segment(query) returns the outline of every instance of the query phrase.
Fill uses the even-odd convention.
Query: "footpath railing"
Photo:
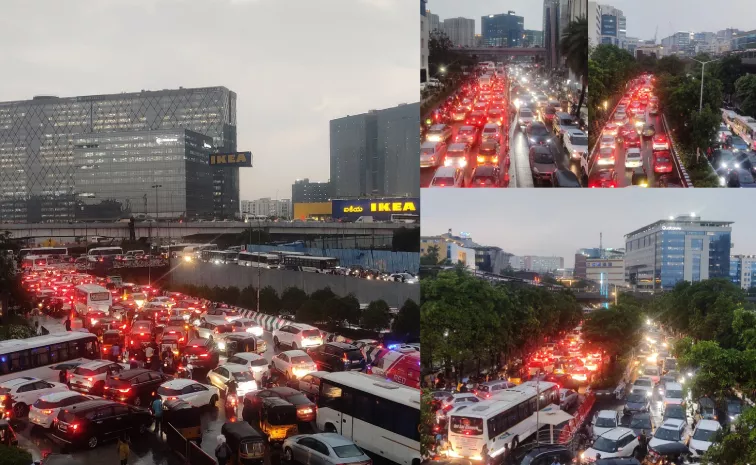
[[[182,458],[186,464],[195,465],[216,465],[216,460],[199,447],[195,442],[187,440],[169,423],[165,425],[166,441],[170,449]]]
[[[663,129],[667,136],[670,143],[670,150],[677,175],[684,187],[693,188],[694,186],[687,170],[679,155],[679,151],[676,143],[670,135],[669,127],[665,116],[662,112],[661,118]]]
[[[291,323],[291,320],[284,319],[235,306],[230,308],[232,308],[240,313],[243,317],[252,319],[263,327],[267,331],[271,332],[280,328],[286,324]],[[351,343],[353,340],[336,334],[323,331],[321,332],[325,338],[334,334],[336,342],[342,342]]]
[[[595,394],[591,393],[586,396],[586,397],[583,403],[578,408],[572,420],[562,430],[559,439],[559,443],[567,443],[573,440],[576,433],[588,417],[596,401]]]

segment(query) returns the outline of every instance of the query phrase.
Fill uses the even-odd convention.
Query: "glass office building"
[[[756,256],[742,255],[735,255],[730,257],[730,278],[733,283],[745,290],[749,289],[755,285],[754,278],[756,278]]]
[[[213,216],[213,172],[207,161],[213,142],[212,138],[189,130],[170,129],[168,130],[102,133],[76,136],[74,140],[74,179],[76,208],[75,213],[76,220],[91,220],[106,221],[126,217],[189,218]]]
[[[632,232],[626,235],[625,273],[627,282],[638,290],[650,291],[671,289],[680,281],[698,282],[705,279],[722,277],[729,278],[730,274],[731,222],[706,221],[695,215],[685,215],[659,221]]]
[[[75,220],[79,187],[75,183],[78,168],[75,162],[75,140],[101,134],[153,131],[168,129],[192,131],[211,138],[212,152],[236,152],[236,94],[223,87],[208,87],[61,98],[49,96],[36,97],[31,100],[6,102],[0,104],[0,222],[46,222]],[[238,168],[214,168],[211,183],[213,191],[213,215],[220,216],[232,214],[239,211],[239,189]]]
[[[482,16],[481,21],[481,25],[482,41],[485,46],[517,47],[522,46],[524,31],[524,17],[515,15],[511,12],[506,14],[502,14]]]

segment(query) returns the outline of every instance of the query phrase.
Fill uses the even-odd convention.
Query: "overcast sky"
[[[736,28],[746,31],[755,30],[754,13],[756,6],[753,0],[688,0],[684,1],[634,0],[609,0],[598,4],[606,4],[622,10],[627,20],[627,36],[636,37],[643,40],[652,39],[658,25],[657,43],[663,38],[671,35],[676,32],[715,32],[728,28]]]
[[[599,247],[599,234],[603,233],[603,247],[624,248],[624,235],[651,223],[674,216],[695,213],[705,220],[733,221],[732,241],[734,254],[756,254],[756,218],[744,203],[744,191],[736,189],[505,189],[500,190],[478,189],[421,189],[421,232],[423,236],[443,234],[450,228],[457,234],[463,231],[470,233],[473,240],[479,244],[497,246],[516,255],[563,256],[567,267],[574,267],[574,255],[578,248]]]
[[[493,14],[505,14],[512,9],[519,16],[523,16],[525,29],[538,30],[543,30],[543,0],[512,0],[505,2],[498,0],[470,0],[466,1],[456,0],[428,0],[427,7],[433,14],[438,14],[441,21],[448,18],[462,17],[475,20],[476,33],[481,33],[481,17]]]
[[[329,119],[419,101],[417,82],[420,54],[418,3],[405,0],[2,0],[0,19],[0,101],[29,99],[35,95],[71,96],[184,87],[225,86],[237,93],[238,150],[253,152],[254,168],[241,169],[241,199],[267,197],[290,198],[293,180],[306,177],[324,181],[329,178]]]

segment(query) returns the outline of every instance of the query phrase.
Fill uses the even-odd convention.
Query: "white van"
[[[679,405],[683,403],[683,392],[681,383],[671,382],[666,382],[664,386],[663,402],[664,408],[668,405]]]

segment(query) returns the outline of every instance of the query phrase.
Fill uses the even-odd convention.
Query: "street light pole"
[[[258,284],[257,289],[256,306],[256,310],[259,315],[260,312],[260,298],[261,276],[261,271],[262,267],[258,265]],[[261,220],[258,219],[258,244],[261,243]],[[251,229],[250,231],[250,243],[251,241]]]
[[[701,79],[700,101],[699,108],[699,114],[702,110],[702,101],[703,91],[704,77],[704,73],[705,65],[712,62],[717,61],[719,60],[717,59],[711,60],[704,62],[698,60],[692,59],[692,60],[702,64]]]
[[[155,222],[156,236],[159,242],[160,239],[159,236],[158,222],[158,189],[163,185],[156,184],[151,186],[151,187],[155,189],[155,199],[156,207]],[[152,252],[151,247],[152,249],[152,244],[150,244],[150,250],[148,256],[148,285],[151,286],[151,268]]]

